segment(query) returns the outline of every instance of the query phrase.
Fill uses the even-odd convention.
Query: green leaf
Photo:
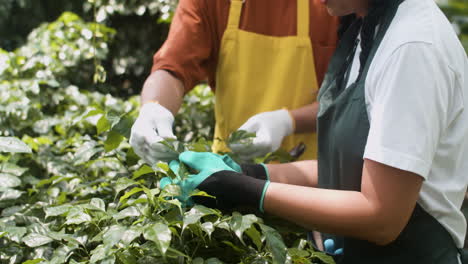
[[[126,245],[128,245],[141,235],[143,233],[142,231],[142,227],[138,226],[131,226],[130,228],[125,231],[122,235],[121,241]]]
[[[192,264],[204,264],[204,262],[203,258],[199,257],[198,257],[194,259],[193,260]]]
[[[129,148],[127,152],[126,153],[126,162],[127,166],[132,166],[136,164],[137,164],[140,159],[136,153],[134,152],[133,148]]]
[[[40,263],[44,261],[45,261],[45,259],[39,258],[40,259],[28,260],[22,263],[23,264],[35,264]]]
[[[75,154],[74,161],[74,165],[79,165],[89,161],[94,155],[98,153],[103,151],[103,147],[96,147],[97,143],[95,142],[87,142],[77,149]]]
[[[20,176],[29,169],[27,168],[19,167],[18,165],[10,163],[6,163],[1,165],[2,171],[2,172],[11,174],[16,176]]]
[[[174,184],[170,184],[166,186],[165,186],[161,193],[161,197],[176,197],[180,195],[181,193],[181,187],[178,185]]]
[[[237,252],[242,255],[243,254],[245,254],[245,250],[242,248],[236,245],[230,241],[222,241],[222,243],[227,245],[229,246]]]
[[[0,137],[0,152],[15,153],[32,153],[32,151],[30,147],[22,141],[20,139],[13,137]]]
[[[257,134],[243,130],[236,130],[238,131],[234,131],[229,137],[227,141],[228,141],[228,145],[231,144],[251,144],[254,137],[255,139],[256,135]]]
[[[134,180],[146,174],[153,173],[154,173],[154,170],[149,166],[145,164],[138,169],[138,170],[133,173],[133,175],[132,179]]]
[[[123,190],[128,188],[130,186],[137,184],[135,181],[125,177],[121,177],[123,178],[119,178],[115,184],[115,192],[118,193]]]
[[[207,215],[210,215],[217,214],[214,210],[201,205],[195,205],[191,210],[185,213],[183,221],[183,228],[181,229],[185,229],[188,225],[197,223],[203,217]]]
[[[133,205],[132,207],[128,207],[124,209],[117,214],[112,217],[116,220],[120,220],[129,217],[137,217],[141,215],[140,211],[135,207]]]
[[[268,248],[271,252],[273,256],[273,263],[281,264],[286,263],[287,249],[279,233],[274,229],[268,226],[261,224],[260,225],[261,229],[266,239],[266,244]]]
[[[155,242],[158,247],[158,248],[163,255],[165,255],[167,250],[169,247],[171,241],[172,235],[170,230],[168,226],[167,225],[160,222],[159,222],[152,225],[148,226],[145,230],[143,234],[146,239]]]
[[[134,120],[129,114],[125,114],[119,118],[118,122],[112,126],[112,131],[114,131],[127,138],[130,138],[130,134],[131,128],[134,122]]]
[[[81,224],[86,222],[90,222],[92,220],[90,215],[86,214],[81,208],[73,207],[69,212],[66,218],[66,220],[65,224],[70,225],[74,224],[76,225]]]
[[[69,212],[69,211],[72,207],[71,205],[67,204],[59,206],[45,208],[44,210],[46,214],[46,218],[52,216],[57,216],[62,215]]]
[[[22,141],[25,143],[35,151],[37,151],[39,150],[39,146],[45,145],[49,145],[53,144],[53,142],[50,138],[46,137],[38,137],[34,138],[27,135],[25,135],[22,137]]]
[[[254,227],[256,226],[251,226],[250,228],[245,231],[245,232],[255,245],[258,251],[260,251],[262,247],[262,241],[260,232]]]
[[[169,171],[169,167],[167,163],[161,162],[159,162],[155,165],[159,168],[165,172],[168,172]]]
[[[234,212],[232,215],[231,221],[230,226],[231,224],[231,230],[233,231],[243,244],[244,244],[244,242],[242,236],[245,230],[249,229],[252,225],[252,224],[257,223],[259,222],[258,218],[254,215],[253,214],[245,215],[244,216],[238,213],[239,212]]]
[[[308,251],[299,249],[297,248],[289,248],[288,250],[288,254],[292,257],[296,257],[303,258],[308,257],[310,255]]]
[[[106,258],[109,254],[110,248],[106,247],[105,246],[101,244],[102,245],[98,245],[95,249],[91,251],[91,254],[90,263],[95,263]]]
[[[138,187],[134,187],[134,188],[130,190],[131,191],[125,193],[121,198],[120,196],[119,202],[122,203],[125,201],[131,196],[135,194],[143,191],[143,188]]]
[[[124,232],[126,231],[126,227],[119,225],[112,225],[103,235],[103,241],[105,246],[110,248],[120,242],[121,239]]]
[[[111,124],[107,118],[106,115],[102,115],[100,119],[98,121],[96,125],[98,135],[104,132],[109,130],[111,128]]]
[[[22,238],[26,234],[27,230],[25,227],[6,226],[5,225],[4,231],[7,232],[7,237],[8,235],[9,239],[15,242],[20,243]]]
[[[7,188],[5,188],[5,191],[1,192],[0,193],[0,201],[6,201],[18,199],[24,192],[13,189]]]
[[[91,109],[93,110],[89,110],[82,118],[82,120],[83,120],[89,117],[101,114],[104,114],[104,111],[100,109]]]
[[[317,252],[312,252],[311,257],[314,258],[319,259],[322,263],[329,264],[335,264],[335,262],[333,258],[325,253],[315,251]]]
[[[10,187],[10,188],[19,186],[21,185],[21,181],[18,177],[8,174],[4,173],[0,173],[0,182],[3,187]]]
[[[36,247],[44,245],[49,243],[53,241],[54,240],[49,237],[44,235],[33,233],[24,237],[22,240],[27,246],[32,247]]]
[[[99,198],[92,198],[90,202],[90,205],[98,209],[103,212],[105,212],[105,204],[103,200]]]
[[[180,262],[181,258],[179,257],[183,257],[187,259],[190,259],[190,257],[183,253],[173,248],[169,247],[166,253],[166,256],[170,258],[174,258],[178,257]]]
[[[120,143],[123,141],[124,137],[118,133],[113,131],[110,131],[107,136],[107,138],[105,142],[104,143],[104,148],[106,152],[109,152],[119,147]]]
[[[118,260],[123,264],[137,264],[138,262],[137,258],[132,252],[126,251],[122,251],[124,252],[118,252],[117,255]]]
[[[24,213],[24,209],[28,206],[24,205],[22,206],[14,206],[3,209],[2,213],[1,211],[1,216],[6,217],[12,216],[16,214],[17,215],[22,215]]]
[[[199,226],[203,229],[202,230],[206,232],[211,239],[211,234],[214,232],[215,228],[213,223],[211,222],[206,222],[204,223],[203,223]]]
[[[206,264],[224,264],[224,262],[223,262],[217,258],[210,258],[206,260],[205,263]]]

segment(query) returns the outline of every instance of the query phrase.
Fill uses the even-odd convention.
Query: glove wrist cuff
[[[289,122],[288,123],[290,128],[287,135],[289,135],[295,132],[296,128],[296,122],[292,113],[288,108],[284,107],[285,108],[281,108],[287,112],[289,118]]]
[[[141,104],[144,105],[151,103],[158,104],[159,104],[159,101],[155,100],[151,100],[147,101]]]
[[[266,191],[268,181],[246,176],[233,171],[223,170],[213,174],[201,183],[197,188],[215,196],[216,196],[215,203],[216,203],[215,207],[222,208],[234,208],[238,206],[248,206],[256,208],[263,212],[263,202]],[[196,203],[198,198],[193,197]]]
[[[162,105],[157,101],[148,101],[141,106],[140,111],[140,116],[141,114],[148,115],[160,115],[164,116],[170,120],[172,121],[174,120],[174,116],[171,111]]]
[[[269,178],[269,174],[266,165],[262,163],[260,164],[241,164],[240,166],[242,170],[242,173],[246,175],[257,179],[264,180],[270,180]]]

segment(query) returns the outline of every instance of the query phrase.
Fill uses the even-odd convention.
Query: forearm
[[[269,173],[270,181],[280,183],[296,185],[313,187],[317,186],[317,160],[309,160],[305,161],[301,161],[288,163],[278,164],[266,164]]]
[[[141,103],[143,104],[150,101],[156,101],[163,106],[172,112],[173,115],[176,115],[182,103],[184,94],[184,87],[182,82],[174,76],[168,72],[164,70],[157,70],[150,75],[146,80],[143,87],[141,94]]]
[[[380,223],[377,211],[362,193],[353,191],[342,191],[322,189],[308,187],[271,183],[268,187],[264,201],[264,208],[265,212],[279,216],[311,230],[353,237],[376,242],[382,241],[382,227],[377,223]]]
[[[316,122],[318,111],[319,105],[317,101],[313,102],[313,103],[300,108],[291,110],[290,112],[295,122],[295,133],[315,132],[316,130]]]

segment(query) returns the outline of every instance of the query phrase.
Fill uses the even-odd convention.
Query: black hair
[[[359,59],[360,61],[360,65],[358,77],[356,81],[360,79],[371,51],[378,28],[386,11],[390,3],[398,0],[369,0],[369,7],[367,15],[361,19],[354,14],[340,17],[340,24],[338,30],[338,36],[340,40],[348,29],[352,28],[360,27],[360,41],[361,51]],[[337,78],[337,84],[340,88],[338,92],[343,89],[350,70],[356,49],[356,46],[348,55],[342,68],[338,71]],[[357,46],[357,39],[359,35],[357,31],[355,35]]]
[[[354,14],[350,14],[352,15],[348,15],[340,17],[339,18],[339,25],[337,35],[338,33],[338,39],[341,40],[342,36],[353,23],[356,19],[356,15]]]
[[[370,6],[367,15],[363,18],[361,32],[361,39],[360,46],[361,44],[360,64],[359,75],[358,79],[360,78],[365,66],[374,42],[375,37],[377,32],[376,32],[383,16],[388,5],[393,0],[370,0]]]

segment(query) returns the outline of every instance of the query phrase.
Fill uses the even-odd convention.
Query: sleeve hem
[[[365,148],[364,158],[378,162],[398,169],[415,173],[422,177],[426,180],[432,165],[416,157],[403,153],[399,152],[380,146],[371,149],[367,147]]]
[[[166,65],[162,65],[154,64],[151,70],[151,74],[152,73],[158,70],[164,70],[168,72],[176,78],[180,80],[182,83],[184,87],[184,91],[187,92],[191,91],[194,87],[195,85],[185,78],[184,77],[184,76],[173,67]]]

